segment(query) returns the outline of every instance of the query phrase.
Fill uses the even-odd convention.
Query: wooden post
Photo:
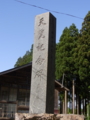
[[[18,113],[18,101],[16,101],[16,108],[15,113]]]
[[[58,111],[58,90],[55,89],[54,92],[54,112],[57,113]]]
[[[77,113],[77,89],[76,91],[76,115]]]
[[[79,114],[79,96],[77,91],[77,114]]]
[[[85,99],[85,116],[87,112],[87,107],[86,109],[87,105],[86,98]]]
[[[8,90],[8,98],[7,98],[9,102],[9,97],[10,93],[11,85],[9,85]]]
[[[60,101],[60,114],[64,113],[63,112],[62,108],[63,110],[62,106],[63,107],[62,103],[63,103],[61,99]]]
[[[65,112],[65,100],[63,100],[63,115]]]
[[[67,114],[67,91],[65,89],[65,114]]]
[[[79,113],[81,116],[81,97],[79,95]]]
[[[85,99],[83,97],[83,115],[85,115]]]
[[[72,102],[73,106],[72,104],[73,111],[73,115],[75,112],[75,103],[74,99],[75,91],[75,84],[73,79],[72,84],[72,89],[73,95],[72,93],[73,99],[73,104]]]

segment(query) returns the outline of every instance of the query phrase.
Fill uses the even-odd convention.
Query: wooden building
[[[31,77],[32,63],[31,63],[18,67],[14,68],[0,73],[0,119],[4,120],[5,119],[14,119],[15,115],[16,112],[21,113],[28,113],[29,111],[29,103],[30,93]],[[64,87],[62,87],[62,86],[59,82],[55,81],[55,94],[56,92],[55,97],[55,110],[57,109],[58,111],[58,99],[57,95],[58,95],[57,91],[66,91],[64,90],[68,91],[68,89]]]

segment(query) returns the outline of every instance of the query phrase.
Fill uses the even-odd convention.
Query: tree
[[[33,50],[33,46],[32,44],[30,51],[26,51],[25,55],[23,57],[19,57],[17,60],[17,61],[14,66],[14,67],[18,67],[26,64],[30,62],[31,60],[32,62],[32,54]]]
[[[79,69],[78,67],[78,72],[80,80],[81,88],[82,89],[81,94],[84,98],[87,98],[89,93],[90,78],[90,10],[86,16],[85,16],[83,24],[82,22],[82,27],[80,31],[80,36],[78,42],[77,48],[78,58],[77,56],[78,63]]]
[[[78,48],[78,53],[79,67],[79,75],[81,80],[84,80],[90,78],[90,71],[89,73],[90,69],[90,10],[84,19],[84,22],[82,23],[81,34],[79,41]]]
[[[73,24],[68,28],[66,27],[63,31],[63,32],[60,38],[59,42],[56,46],[56,78],[59,79],[62,77],[63,73],[67,75],[70,80],[71,76],[73,77],[75,70],[74,62],[75,64],[74,55],[75,49],[78,36],[79,33],[78,30],[74,24]]]
[[[56,77],[57,79],[61,79],[62,81],[62,77],[64,74],[64,82],[65,86],[67,86],[70,90],[69,94],[69,98],[72,99],[72,81],[75,76],[77,72],[75,65],[75,57],[74,57],[76,46],[77,48],[77,42],[79,34],[78,30],[74,24],[73,24],[68,28],[66,27],[63,31],[63,32],[60,38],[59,42],[56,46]],[[61,93],[60,96],[61,98]],[[60,82],[62,82],[61,80]]]

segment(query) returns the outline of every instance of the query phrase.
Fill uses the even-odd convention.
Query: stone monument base
[[[32,114],[20,113],[16,113],[15,116],[15,120],[84,120],[84,116],[83,115],[69,114]]]

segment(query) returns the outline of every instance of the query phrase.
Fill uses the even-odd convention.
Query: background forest
[[[57,80],[62,83],[62,78],[64,75],[64,85],[70,89],[70,93],[68,95],[70,100],[71,98],[70,94],[72,91],[72,80],[75,80],[76,98],[79,105],[77,105],[77,110],[79,110],[79,115],[81,112],[81,108],[80,106],[83,101],[85,101],[85,104],[88,104],[90,101],[90,10],[85,17],[80,30],[79,31],[75,25],[76,24],[72,24],[68,29],[68,27],[64,28],[64,29],[61,36],[60,37],[59,41],[56,45],[56,69],[55,73],[56,77]],[[30,62],[32,59],[33,46],[32,44],[30,51],[27,51],[25,55],[23,57],[19,57],[17,60],[17,61],[14,66],[15,67],[21,66]],[[62,95],[60,99],[62,100],[63,99]],[[86,105],[85,108],[83,109],[86,109]]]

